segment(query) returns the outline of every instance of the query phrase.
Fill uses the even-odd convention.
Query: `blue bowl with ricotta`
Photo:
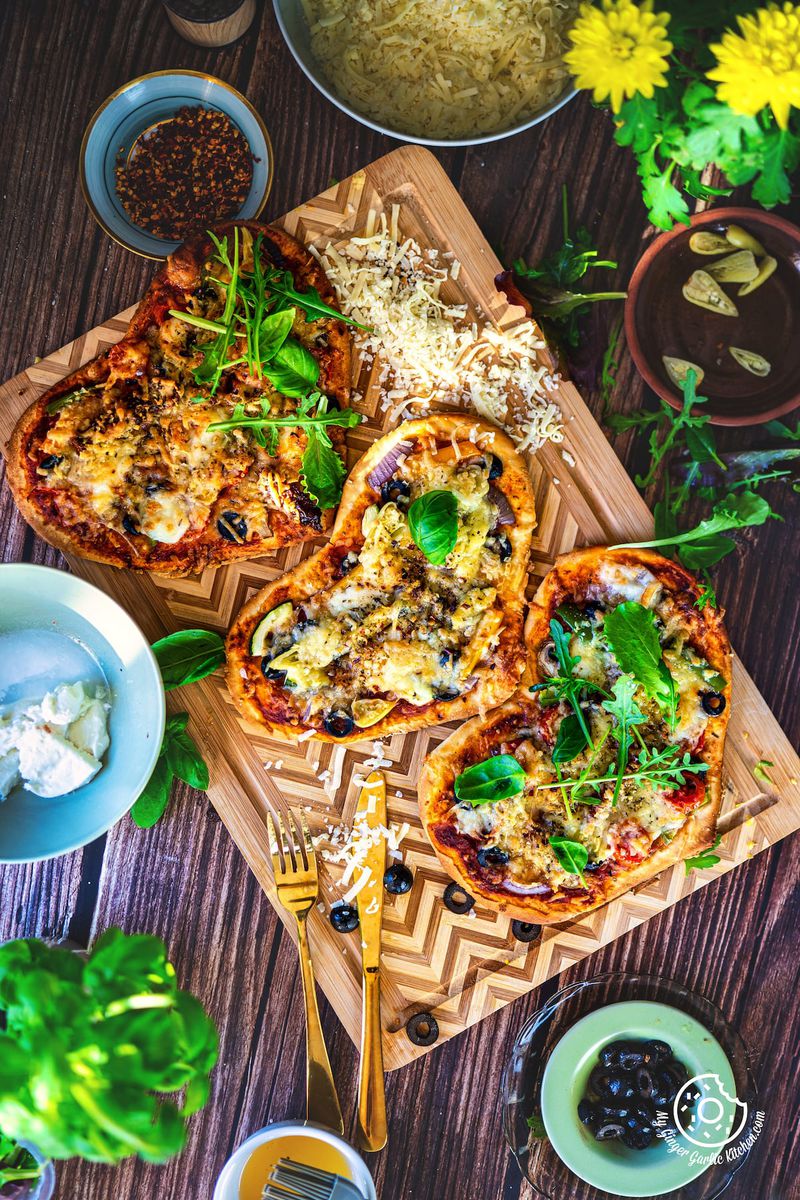
[[[159,754],[165,726],[165,696],[159,668],[147,640],[129,615],[101,590],[66,572],[28,564],[0,564],[0,797],[0,864],[36,861],[78,849],[104,833],[129,810],[148,782]]]
[[[217,110],[226,114],[246,139],[253,156],[253,177],[249,193],[236,219],[255,219],[261,213],[271,188],[273,173],[273,152],[268,132],[258,112],[242,94],[223,81],[202,73],[188,70],[152,72],[130,81],[109,96],[95,113],[85,131],[80,151],[80,180],[86,203],[98,223],[110,237],[124,247],[144,257],[160,260],[172,253],[181,243],[156,236],[132,222],[117,196],[114,171],[119,156],[125,159],[138,138],[153,126],[172,117],[184,106]]]

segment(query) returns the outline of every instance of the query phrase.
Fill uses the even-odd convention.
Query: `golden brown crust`
[[[122,341],[55,384],[21,415],[9,441],[7,467],[9,483],[21,513],[38,534],[59,550],[116,566],[150,570],[166,574],[183,575],[234,560],[254,558],[288,545],[318,537],[333,524],[333,511],[296,515],[270,508],[270,536],[252,538],[241,544],[221,537],[215,524],[219,513],[236,507],[236,482],[221,491],[206,526],[199,532],[191,531],[174,544],[146,545],[148,538],[132,538],[102,523],[90,506],[74,491],[46,486],[37,471],[40,456],[35,449],[57,418],[46,410],[56,400],[80,388],[106,382],[111,372],[147,371],[150,344],[171,308],[183,309],[200,279],[201,266],[211,253],[211,241],[204,232],[186,241],[164,262],[138,306]],[[321,266],[301,243],[281,229],[251,221],[237,221],[218,226],[216,235],[223,238],[235,225],[263,238],[263,245],[276,267],[289,269],[299,290],[315,287],[326,304],[336,305],[335,295]],[[346,407],[350,393],[351,339],[345,323],[331,319],[324,322],[326,346],[314,352],[321,369],[318,388]],[[344,431],[334,425],[327,430],[337,451],[344,456]]]
[[[242,609],[229,631],[226,646],[228,687],[242,715],[274,734],[294,739],[310,729],[283,688],[264,678],[259,662],[248,653],[253,634],[262,617],[287,599],[298,605],[340,577],[337,570],[345,556],[363,545],[362,518],[366,509],[375,502],[378,493],[368,484],[368,476],[397,442],[427,438],[444,447],[455,441],[472,441],[481,449],[489,449],[503,461],[503,472],[499,481],[514,513],[516,524],[505,529],[513,548],[497,592],[505,620],[490,662],[475,669],[478,682],[467,694],[454,700],[438,700],[417,708],[403,701],[378,723],[339,739],[315,727],[314,736],[323,740],[345,743],[377,738],[467,716],[502,702],[515,687],[525,663],[522,636],[526,574],[531,535],[535,524],[534,498],[525,465],[509,438],[489,423],[469,415],[448,413],[405,422],[371,446],[356,465],[345,484],[330,543],[254,596]]]
[[[475,898],[513,918],[542,925],[560,922],[587,913],[712,844],[721,802],[721,774],[725,734],[730,712],[731,651],[719,610],[694,607],[701,588],[687,570],[651,551],[593,547],[563,555],[543,580],[531,604],[525,625],[526,669],[517,693],[487,717],[476,717],[449,736],[425,761],[419,783],[419,802],[423,824],[445,871]],[[479,762],[536,720],[538,705],[529,688],[542,680],[538,667],[538,654],[549,638],[549,622],[559,604],[572,598],[584,598],[604,563],[644,567],[672,593],[691,647],[727,680],[725,712],[708,725],[703,746],[692,756],[707,763],[705,804],[693,811],[671,841],[636,864],[619,868],[612,874],[587,874],[588,889],[564,889],[550,896],[516,895],[479,866],[476,858],[477,844],[455,828],[450,815],[454,800],[454,778],[473,763]]]

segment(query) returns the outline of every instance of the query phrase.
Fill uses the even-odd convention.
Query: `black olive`
[[[232,511],[224,511],[221,517],[217,522],[217,530],[222,538],[231,542],[237,542],[244,541],[247,535],[247,522],[239,513]]]
[[[196,293],[197,298],[203,300],[212,300],[216,298],[217,294],[216,288],[207,281],[200,285]]]
[[[608,1070],[600,1067],[593,1070],[589,1083],[599,1096],[621,1100],[626,1100],[635,1096],[635,1089],[629,1081],[625,1073],[615,1069]]]
[[[600,1125],[595,1132],[595,1138],[599,1141],[610,1140],[620,1138],[626,1133],[625,1127],[619,1122],[610,1121]]]
[[[452,912],[458,915],[462,915],[468,912],[474,907],[475,901],[460,885],[455,882],[451,882],[446,888],[443,895],[443,901],[446,907]]]
[[[339,738],[348,736],[352,731],[354,727],[354,721],[351,715],[342,710],[333,710],[325,716],[324,721],[325,730],[333,737]]]
[[[619,1065],[619,1055],[621,1051],[628,1048],[629,1042],[617,1040],[606,1045],[602,1050],[600,1054],[600,1060],[603,1065],[607,1067]]]
[[[132,535],[138,535],[140,531],[138,524],[130,515],[126,514],[122,520],[123,529],[128,533]]]
[[[40,468],[46,471],[50,471],[62,461],[62,457],[54,454],[44,456],[39,464]]]
[[[631,1071],[643,1065],[644,1061],[644,1055],[642,1050],[631,1046],[619,1052],[618,1063],[621,1069],[625,1071]]]
[[[630,1109],[624,1104],[598,1104],[597,1111],[601,1119],[608,1121],[611,1120],[621,1123],[626,1123],[631,1114]]]
[[[159,482],[151,481],[145,485],[144,489],[145,495],[151,496],[162,490],[162,486]]]
[[[339,565],[338,569],[340,576],[347,574],[354,569],[358,562],[358,555],[354,552],[351,551],[343,558]]]
[[[299,606],[296,612],[296,628],[299,630],[303,630],[317,623],[311,619],[303,606]]]
[[[491,846],[489,847],[481,847],[477,852],[477,859],[478,863],[482,868],[500,866],[506,864],[509,860],[509,855],[497,846]]]
[[[646,1067],[641,1067],[636,1069],[635,1075],[636,1081],[636,1085],[640,1094],[646,1098],[652,1097],[656,1088],[655,1080],[652,1072]]]
[[[583,611],[584,615],[591,621],[595,620],[598,612],[605,611],[604,606],[600,601],[589,601],[584,604]]]
[[[404,864],[400,862],[394,862],[386,871],[383,879],[385,890],[391,894],[404,894],[411,890],[413,883],[413,875],[410,869]]]
[[[649,1064],[662,1060],[666,1060],[672,1057],[672,1048],[668,1043],[658,1040],[651,1040],[645,1043],[644,1048],[645,1061]]]
[[[592,1103],[588,1099],[584,1098],[579,1102],[577,1110],[579,1119],[584,1125],[591,1126],[597,1121],[597,1111]]]
[[[701,704],[704,712],[710,716],[718,716],[722,714],[726,707],[726,699],[721,693],[713,691],[709,691],[701,693]]]
[[[402,509],[406,508],[410,503],[411,488],[409,483],[405,480],[397,478],[391,478],[382,483],[380,494],[384,504],[392,502]]]
[[[502,474],[504,469],[502,460],[497,455],[491,454],[488,458],[488,477],[490,481],[499,478]]]
[[[509,537],[504,533],[500,533],[490,536],[487,540],[486,546],[494,553],[497,554],[501,562],[507,561],[511,556],[513,552],[513,548]]]
[[[351,932],[357,928],[359,924],[359,920],[357,908],[349,904],[343,903],[334,906],[331,910],[330,915],[330,921],[334,929],[338,932],[343,933],[347,933]]]
[[[512,935],[521,942],[526,943],[532,943],[538,940],[541,934],[541,927],[535,924],[517,920],[513,920],[511,926]]]
[[[277,669],[270,666],[271,660],[267,657],[263,657],[261,664],[261,669],[264,676],[267,680],[276,682],[283,687],[286,681],[286,671]]]
[[[632,1103],[630,1114],[631,1119],[635,1121],[640,1127],[652,1127],[656,1114],[654,1107],[646,1101],[640,1100]]]
[[[650,1128],[638,1128],[627,1129],[623,1132],[622,1137],[623,1144],[629,1148],[640,1151],[648,1148],[652,1143],[654,1139],[654,1131]]]
[[[406,1032],[412,1043],[418,1046],[431,1046],[437,1041],[439,1034],[438,1024],[434,1016],[428,1012],[421,1012],[410,1017],[406,1024]]]
[[[458,650],[443,649],[439,655],[439,665],[445,667],[454,665],[460,657],[460,651]]]
[[[437,701],[452,701],[459,698],[460,694],[461,694],[458,688],[450,686],[445,687],[436,688],[434,692],[434,696]]]

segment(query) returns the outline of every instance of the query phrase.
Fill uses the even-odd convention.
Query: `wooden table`
[[[2,378],[6,378],[140,297],[153,266],[116,246],[93,222],[81,198],[77,166],[81,134],[94,109],[113,90],[136,75],[173,66],[203,70],[227,80],[249,96],[269,126],[276,154],[275,184],[265,215],[276,216],[396,145],[340,114],[309,85],[287,52],[267,3],[244,40],[218,52],[197,50],[177,37],[155,0],[5,0],[0,7],[0,114]],[[304,1114],[301,988],[294,948],[205,797],[183,788],[160,825],[144,833],[125,820],[91,846],[59,860],[0,871],[0,936],[71,937],[83,945],[110,924],[165,937],[182,983],[200,996],[220,1026],[222,1046],[210,1105],[193,1120],[186,1153],[163,1169],[132,1161],[117,1169],[73,1162],[59,1167],[58,1196],[87,1200],[208,1197],[225,1158],[249,1133],[271,1121]],[[800,839],[790,838],[572,969],[558,985],[612,968],[667,973],[719,1004],[751,1045],[763,1086],[767,1123],[750,1160],[725,1195],[732,1200],[791,1200],[800,1196],[800,1142],[797,1131],[800,1084]],[[372,1164],[381,1200],[504,1200],[533,1195],[505,1148],[498,1096],[501,1073],[518,1030],[556,980],[386,1080],[391,1142]],[[536,130],[484,148],[443,152],[439,156],[483,229],[507,261],[520,254],[533,260],[560,239],[560,186],[568,183],[573,217],[596,231],[604,254],[619,259],[622,287],[649,236],[630,155],[613,145],[610,121],[580,97]],[[715,570],[735,647],[795,745],[800,740],[799,495],[776,487],[771,499],[787,519],[744,535],[740,552]],[[0,548],[3,560],[65,564],[25,526],[4,483],[0,495]],[[349,1130],[353,1132],[357,1055],[349,1039],[323,1002],[323,1020]],[[625,354],[612,408],[636,409],[645,391]],[[762,445],[764,435],[758,430],[720,433],[723,448]],[[630,470],[641,468],[642,454],[626,433],[614,445]],[[601,315],[597,357],[610,312]]]

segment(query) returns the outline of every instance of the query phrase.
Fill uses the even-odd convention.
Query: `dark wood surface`
[[[265,216],[278,215],[397,145],[342,116],[310,86],[285,49],[268,3],[239,44],[213,53],[194,48],[175,35],[156,0],[3,0],[0,10],[0,285],[0,371],[8,377],[140,297],[153,266],[118,247],[95,225],[82,200],[76,162],[82,131],[97,105],[124,81],[151,70],[180,67],[209,71],[246,92],[270,128],[276,155],[275,183]],[[125,820],[91,847],[53,862],[0,870],[0,938],[27,935],[87,941],[111,924],[164,937],[183,985],[197,992],[219,1023],[222,1046],[210,1105],[192,1121],[188,1147],[179,1159],[160,1169],[132,1161],[116,1169],[74,1162],[59,1166],[57,1196],[86,1200],[209,1197],[224,1159],[248,1134],[269,1122],[304,1115],[301,988],[294,948],[208,801],[183,788],[159,826],[144,833]],[[790,838],[576,967],[559,981],[576,980],[612,968],[670,975],[718,1003],[750,1043],[763,1088],[767,1125],[747,1164],[726,1193],[730,1200],[794,1200],[800,1196],[800,893],[800,839]],[[506,1200],[533,1195],[504,1146],[499,1105],[499,1078],[517,1032],[552,986],[548,985],[387,1079],[390,1146],[370,1162],[382,1200]],[[649,236],[630,157],[612,143],[610,122],[581,97],[537,129],[489,147],[442,152],[439,156],[484,231],[505,258],[540,255],[560,232],[560,184],[568,183],[574,217],[597,232],[603,252],[619,259],[622,287]],[[715,572],[734,644],[795,746],[800,741],[799,496],[785,487],[771,496],[787,520],[746,533],[739,556],[726,560]],[[0,549],[3,560],[65,564],[26,528],[4,482],[0,494]],[[323,1020],[342,1102],[352,1134],[358,1056],[324,1001]],[[629,358],[623,355],[613,409],[633,409],[646,398]],[[763,445],[763,431],[724,431],[724,448]],[[630,470],[641,466],[641,452],[625,434],[614,445]]]

